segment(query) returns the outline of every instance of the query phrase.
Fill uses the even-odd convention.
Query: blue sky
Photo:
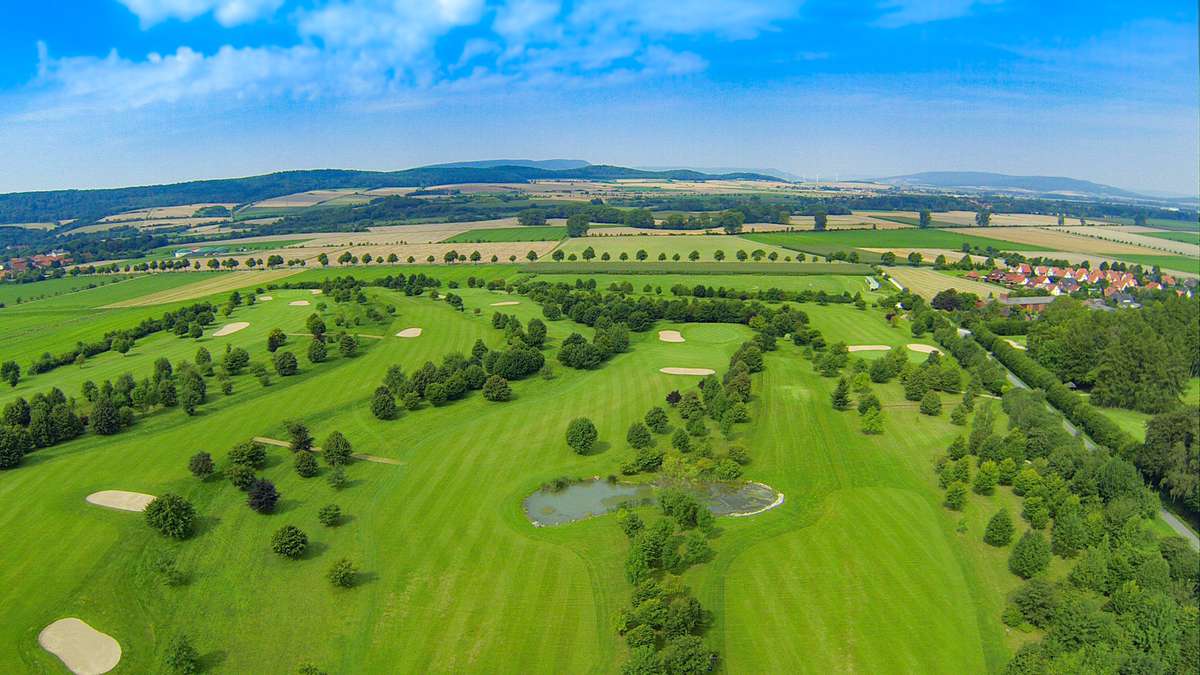
[[[577,158],[622,165],[772,167],[807,176],[871,177],[930,170],[975,170],[1072,176],[1137,189],[1196,194],[1200,175],[1200,111],[1196,2],[1028,2],[1017,0],[867,0],[856,2],[765,0],[101,0],[47,3],[10,1],[0,32],[0,191],[129,185],[319,167],[393,169],[444,161],[500,157]]]

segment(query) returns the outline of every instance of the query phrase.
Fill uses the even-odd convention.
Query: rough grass
[[[37,630],[60,616],[78,616],[121,642],[128,672],[155,671],[172,636],[186,631],[200,650],[207,672],[291,672],[304,660],[331,672],[616,672],[626,651],[610,620],[629,596],[621,570],[626,543],[610,516],[556,528],[533,529],[520,512],[520,499],[555,476],[608,475],[630,456],[624,431],[682,381],[657,371],[666,364],[724,369],[730,355],[750,333],[743,325],[684,325],[685,344],[662,344],[653,331],[634,335],[632,350],[594,371],[569,371],[554,364],[555,379],[515,382],[516,401],[495,405],[478,396],[382,422],[369,414],[369,397],[391,363],[410,371],[450,350],[468,351],[477,338],[497,348],[504,338],[487,320],[498,294],[464,287],[465,313],[429,299],[370,290],[399,308],[391,327],[370,327],[385,336],[412,324],[425,330],[418,340],[364,341],[364,354],[314,366],[302,358],[301,374],[263,388],[248,375],[237,376],[232,397],[215,392],[194,419],[177,409],[151,415],[116,437],[91,436],[38,452],[0,481],[0,604],[0,661],[22,671],[55,671],[56,661],[36,645]],[[834,413],[827,400],[835,381],[818,377],[794,346],[782,342],[755,383],[752,420],[738,432],[753,458],[747,477],[769,483],[787,495],[784,506],[751,519],[722,519],[715,561],[687,572],[685,581],[715,616],[705,640],[721,651],[725,672],[914,671],[976,672],[998,669],[1009,647],[997,620],[1004,593],[1015,584],[999,553],[983,549],[972,511],[967,536],[954,533],[958,517],[943,511],[930,463],[959,430],[942,418],[920,416],[894,383],[877,389],[887,409],[886,435],[863,437],[855,412]],[[284,498],[274,516],[253,514],[240,492],[219,478],[201,483],[186,473],[187,456],[206,449],[223,465],[228,447],[253,436],[283,437],[282,421],[292,416],[307,422],[320,440],[336,428],[362,452],[398,460],[400,466],[354,463],[349,488],[335,494],[322,479],[299,479],[287,450],[273,447],[263,475],[276,482]],[[195,540],[172,544],[149,530],[137,516],[88,506],[82,498],[100,488],[183,494],[197,505],[202,521]],[[81,371],[70,366],[30,381],[41,390],[58,380],[74,396],[81,378],[131,370],[140,377],[159,353],[175,360],[194,352],[195,342],[165,336],[147,341],[129,357],[100,357]],[[275,291],[273,301],[236,310],[228,321],[249,321],[252,327],[223,339],[203,339],[211,351],[223,341],[247,347],[256,361],[267,357],[263,332],[275,326],[296,333],[314,308],[288,308],[287,299],[304,291]],[[908,343],[907,326],[887,327],[880,309],[802,306],[830,341]],[[601,452],[583,458],[567,450],[561,434],[570,418],[592,416],[600,430]],[[297,524],[310,535],[310,553],[296,562],[270,553],[269,535],[284,524]],[[322,577],[329,563],[350,556],[364,570],[358,589],[334,590]],[[176,589],[158,585],[151,566],[162,552],[174,554],[190,582]],[[350,518],[333,530],[317,525],[316,510],[334,501]],[[278,630],[280,617],[302,617],[306,640]],[[572,331],[591,331],[563,320],[549,323],[552,345]],[[541,313],[534,302],[505,308],[526,322]],[[483,270],[453,265],[436,271],[464,276]],[[289,280],[314,279],[340,271],[308,270]]]
[[[607,274],[596,281],[601,289],[612,283],[631,283],[635,293],[641,293],[647,284],[655,288],[661,288],[663,297],[672,297],[670,288],[680,283],[690,289],[697,285],[703,285],[714,289],[725,288],[752,291],[774,288],[795,292],[806,290],[818,291],[823,290],[828,293],[861,292],[868,300],[872,295],[863,276],[845,275],[781,275],[733,274],[707,274],[700,278],[695,275],[681,274]],[[588,280],[589,276],[585,274],[564,274],[540,273],[535,276],[536,280],[557,283],[563,282],[574,285],[577,279]]]
[[[536,273],[589,275],[626,274],[637,274],[660,275],[664,274],[713,275],[745,274],[766,275],[844,275],[860,276],[872,273],[872,267],[864,264],[832,263],[762,263],[665,261],[623,262],[615,261],[563,262],[542,261],[520,267],[522,271]]]

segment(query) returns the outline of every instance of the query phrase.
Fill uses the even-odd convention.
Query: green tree
[[[275,532],[272,538],[272,550],[280,556],[295,559],[301,558],[308,546],[308,537],[304,532],[294,525],[285,525]]]
[[[21,375],[21,368],[16,362],[9,360],[0,365],[0,380],[8,383],[14,389],[19,382]]]
[[[146,508],[144,514],[147,524],[164,535],[177,539],[185,539],[192,535],[194,528],[196,514],[193,505],[185,499],[172,493],[165,493],[151,501]]]
[[[657,434],[665,434],[671,428],[670,423],[670,419],[667,415],[667,411],[658,406],[655,406],[646,412],[646,425],[650,430]]]
[[[967,488],[965,482],[957,481],[950,484],[947,490],[944,502],[947,508],[954,510],[961,510],[965,507],[967,496]]]
[[[989,495],[993,493],[995,487],[998,482],[999,471],[998,466],[994,461],[986,460],[981,464],[973,482],[973,491],[982,495]]]
[[[598,433],[592,421],[584,416],[573,420],[569,423],[566,434],[566,440],[569,446],[579,454],[587,454],[593,447],[598,437]]]
[[[314,440],[307,426],[301,422],[296,420],[286,420],[284,424],[289,437],[290,447],[294,452],[312,450]]]
[[[650,447],[654,442],[650,431],[644,423],[640,422],[634,422],[629,428],[627,434],[627,442],[632,448],[639,449]]]
[[[329,569],[327,573],[327,577],[334,586],[345,588],[349,588],[353,587],[356,581],[357,573],[357,568],[353,562],[346,558],[342,558],[334,562]]]
[[[322,453],[326,463],[332,467],[337,467],[346,465],[350,463],[352,459],[352,444],[338,431],[334,431],[329,434],[323,446]]]
[[[927,209],[923,209],[919,211],[919,228],[926,228],[930,227],[931,223],[931,212]]]
[[[380,386],[375,391],[372,400],[371,407],[372,413],[377,419],[386,420],[394,419],[397,413],[397,408],[394,396],[391,391],[385,386]]]
[[[1002,547],[1006,546],[1010,543],[1014,533],[1014,527],[1012,519],[1007,510],[1002,507],[989,521],[986,527],[983,539],[985,543],[997,547]]]
[[[341,510],[339,506],[335,504],[329,504],[322,507],[318,513],[318,520],[324,525],[328,527],[334,527],[341,521]]]
[[[339,340],[339,352],[342,356],[347,358],[354,357],[357,353],[359,346],[357,338],[353,334],[344,333]]]
[[[851,406],[849,384],[846,378],[842,376],[831,395],[832,406],[836,410],[848,410]]]
[[[1041,532],[1034,530],[1028,530],[1021,537],[1014,548],[1009,560],[1009,567],[1012,572],[1023,578],[1028,579],[1047,567],[1051,558],[1051,551],[1050,546]]]
[[[574,238],[586,236],[589,228],[589,220],[586,213],[580,211],[572,214],[567,218],[566,225],[567,236]]]
[[[211,455],[206,452],[198,452],[189,459],[188,467],[190,472],[199,479],[204,480],[213,474],[214,470],[214,464]]]
[[[268,351],[273,353],[280,347],[286,344],[288,338],[284,331],[278,328],[276,328],[271,330],[268,336],[267,345]]]
[[[1051,548],[1054,554],[1064,558],[1072,558],[1086,546],[1088,537],[1086,527],[1077,507],[1071,508],[1060,507],[1058,514],[1055,518],[1051,536]]]
[[[228,374],[233,375],[237,375],[249,365],[250,360],[249,353],[244,349],[240,347],[235,347],[225,353],[223,360],[223,367]]]
[[[174,637],[167,649],[164,659],[164,663],[171,672],[183,675],[191,675],[199,672],[199,653],[191,643],[187,635],[182,634]]]
[[[307,351],[307,357],[310,363],[319,363],[324,362],[327,358],[327,349],[325,344],[322,340],[314,339],[310,344]]]
[[[512,396],[512,391],[507,379],[498,375],[490,375],[484,384],[482,389],[482,393],[485,399],[496,402],[502,402],[510,400]]]
[[[276,371],[281,377],[285,377],[294,375],[298,373],[298,361],[295,355],[289,351],[276,351],[273,357],[273,364]]]
[[[877,435],[883,433],[883,416],[879,408],[871,408],[861,417],[861,429],[864,434],[871,435]]]
[[[304,478],[310,478],[316,476],[319,471],[318,463],[314,455],[308,452],[295,453],[294,466],[295,470],[298,475]]]

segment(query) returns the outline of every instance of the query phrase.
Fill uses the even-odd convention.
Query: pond
[[[592,479],[571,484],[560,490],[542,489],[527,497],[523,503],[525,515],[535,526],[558,525],[581,520],[614,511],[623,504],[652,505],[655,501],[655,494],[665,486],[658,484],[634,484]],[[715,482],[680,485],[691,492],[716,515],[725,515],[737,517],[757,514],[783,503],[783,495],[767,485],[760,483],[728,483]]]

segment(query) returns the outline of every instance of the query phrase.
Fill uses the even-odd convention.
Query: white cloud
[[[1004,0],[884,0],[880,7],[886,11],[875,24],[887,28],[894,28],[955,18],[967,15],[979,4],[995,4]]]
[[[798,0],[694,0],[687,2],[664,0],[655,1],[637,0],[579,0],[571,15],[571,20],[576,26],[608,32],[631,32],[650,35],[680,35],[713,34],[732,39],[748,39],[771,27],[774,22],[797,15],[802,2]]]
[[[188,21],[211,11],[221,25],[228,27],[250,22],[271,15],[282,5],[283,0],[118,0],[139,18],[142,28],[148,28],[165,20],[174,18],[183,21]]]

